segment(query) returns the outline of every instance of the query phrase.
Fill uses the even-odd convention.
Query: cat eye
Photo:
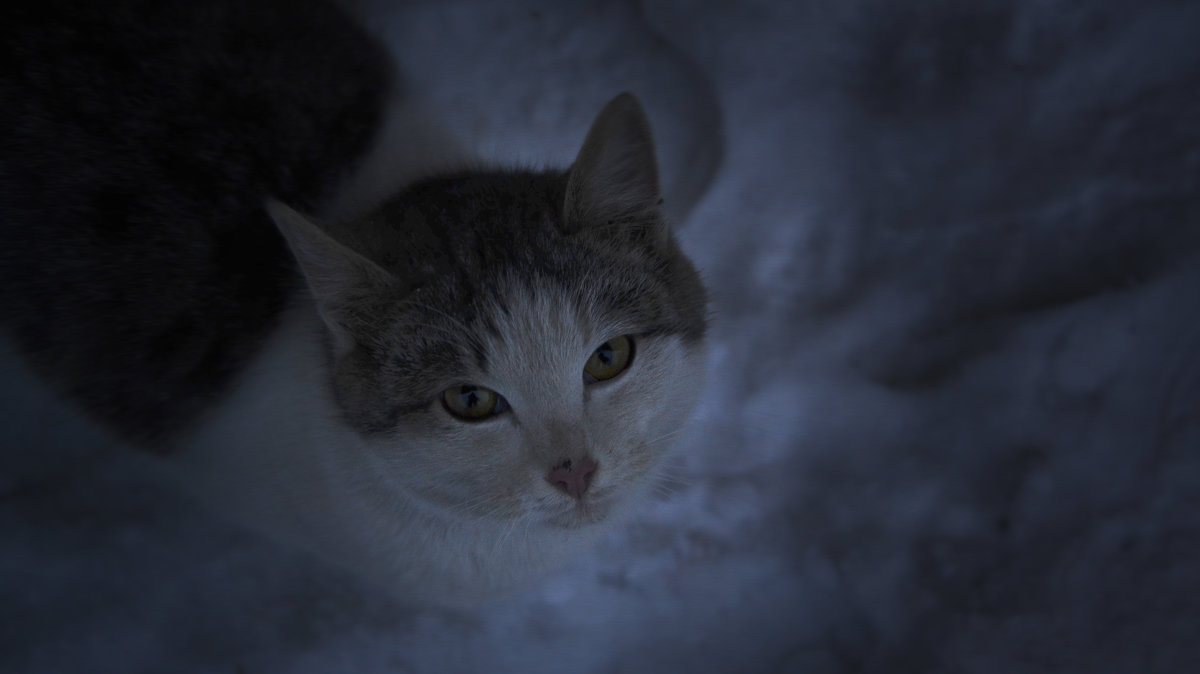
[[[501,413],[508,409],[508,403],[501,395],[490,389],[478,386],[465,385],[452,387],[442,392],[442,403],[446,410],[454,416],[462,420],[473,421],[481,420]]]
[[[585,365],[584,370],[585,382],[592,383],[612,379],[628,368],[632,361],[633,355],[633,340],[628,336],[620,336],[607,341],[594,351]]]

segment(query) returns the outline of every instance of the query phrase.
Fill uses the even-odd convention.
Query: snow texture
[[[592,556],[510,600],[468,614],[408,610],[342,572],[216,519],[156,482],[152,458],[121,448],[65,411],[9,353],[0,396],[0,672],[767,672],[829,674],[847,672],[1186,672],[1200,667],[1200,163],[1200,2],[1161,0],[951,0],[539,2],[377,2],[362,6],[375,31],[389,40],[411,86],[481,155],[494,161],[566,164],[602,103],[625,88],[644,98],[661,141],[664,184],[684,242],[714,293],[714,341],[706,399],[680,444],[676,482]]]

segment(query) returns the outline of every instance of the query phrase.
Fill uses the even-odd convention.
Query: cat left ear
[[[649,122],[639,102],[632,94],[623,93],[607,104],[594,122],[574,163],[570,169],[563,208],[564,229],[569,233],[602,228],[627,231],[635,227],[656,243],[669,236],[668,226],[661,213],[661,193],[652,134]]]
[[[264,206],[288,244],[315,299],[319,313],[333,335],[336,353],[346,353],[354,344],[355,318],[366,299],[395,283],[392,275],[375,263],[332,238],[316,223],[288,206],[274,199],[268,199]]]

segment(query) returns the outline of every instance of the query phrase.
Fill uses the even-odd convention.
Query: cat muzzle
[[[546,478],[548,482],[575,499],[581,499],[588,489],[598,465],[592,458],[586,456],[577,460],[567,459],[551,469]]]

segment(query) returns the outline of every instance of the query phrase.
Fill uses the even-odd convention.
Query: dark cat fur
[[[5,245],[0,253],[0,296],[6,328],[35,364],[67,394],[124,437],[154,445],[169,432],[185,426],[221,393],[272,326],[291,288],[299,283],[292,258],[261,205],[268,195],[308,210],[318,208],[367,148],[393,78],[385,52],[331,4],[317,0],[206,0],[199,2],[24,0],[0,8],[0,193]]]

